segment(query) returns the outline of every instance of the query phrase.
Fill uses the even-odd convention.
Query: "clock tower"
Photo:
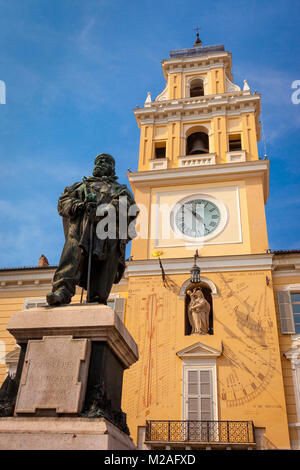
[[[127,265],[128,295],[125,324],[138,344],[140,359],[124,376],[123,409],[127,412],[130,429],[136,442],[149,448],[176,448],[185,444],[189,448],[202,448],[210,441],[217,447],[229,445],[245,448],[259,448],[258,440],[280,448],[290,447],[273,290],[271,285],[272,273],[272,257],[268,248],[265,206],[268,196],[269,160],[259,158],[257,144],[260,138],[260,95],[251,91],[245,79],[242,88],[233,82],[231,55],[222,45],[203,46],[198,36],[193,47],[169,52],[171,57],[162,61],[162,70],[166,83],[165,88],[153,101],[149,92],[143,107],[136,107],[134,111],[140,131],[139,170],[127,174],[140,211],[137,228],[138,236],[132,243],[132,256]],[[199,287],[210,306],[209,329],[191,328],[193,319],[188,296],[195,295]],[[191,276],[195,251],[199,255],[200,281],[196,285]],[[200,433],[204,422],[207,435]]]
[[[193,48],[171,51],[170,58],[163,61],[162,66],[166,87],[153,102],[149,93],[143,108],[136,107],[135,115],[141,131],[138,172],[128,174],[136,199],[142,205],[141,222],[143,226],[141,236],[133,242],[132,253],[134,260],[150,259],[154,250],[161,250],[165,258],[188,257],[197,248],[201,256],[229,255],[264,253],[268,247],[267,233],[264,207],[268,196],[268,182],[269,162],[258,158],[257,142],[260,138],[260,95],[251,92],[245,79],[243,90],[233,82],[231,71],[231,53],[225,51],[222,45],[202,47],[197,43]]]

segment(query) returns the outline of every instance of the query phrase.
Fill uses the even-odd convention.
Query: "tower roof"
[[[187,57],[203,55],[208,53],[215,52],[223,52],[225,49],[223,44],[219,44],[217,45],[206,46],[198,45],[193,46],[195,47],[170,51],[170,57],[173,58]]]

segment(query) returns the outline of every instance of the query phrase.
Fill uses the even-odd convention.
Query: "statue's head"
[[[204,298],[204,297],[203,293],[201,289],[197,289],[196,294],[199,298]]]
[[[95,166],[93,172],[93,176],[97,177],[106,176],[115,176],[115,161],[114,159],[111,155],[103,153],[104,154],[99,154],[95,159]]]

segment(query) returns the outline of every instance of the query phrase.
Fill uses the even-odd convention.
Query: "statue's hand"
[[[91,202],[85,203],[85,211],[88,216],[90,222],[94,222],[96,217],[96,213],[97,207],[96,200],[95,202]]]
[[[74,205],[73,203],[71,215],[76,217],[83,211],[85,207],[83,202],[76,202]]]
[[[95,221],[97,206],[97,195],[93,193],[91,193],[87,194],[84,204],[85,206],[85,211],[91,223]]]

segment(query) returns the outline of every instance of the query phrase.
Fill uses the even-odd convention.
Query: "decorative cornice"
[[[173,57],[162,61],[162,66],[164,77],[167,78],[167,74],[171,72],[175,68],[180,71],[185,72],[190,68],[193,69],[196,67],[188,67],[194,65],[201,67],[200,63],[205,67],[206,65],[210,65],[215,68],[221,66],[219,65],[225,66],[229,74],[231,74],[231,68],[232,64],[231,57],[231,53],[226,51],[207,51],[205,54],[188,56]]]
[[[272,269],[272,254],[257,254],[255,255],[241,255],[223,256],[201,257],[198,263],[201,269],[201,273],[220,272],[235,271],[268,270]],[[157,259],[151,259],[149,260],[136,260],[128,261],[126,271],[126,275],[129,277],[142,276],[157,276],[161,275],[161,270]],[[193,257],[187,258],[168,258],[162,259],[162,262],[165,272],[170,275],[179,274],[185,274],[189,275],[193,262]]]
[[[201,65],[195,66],[193,65],[199,61],[194,61],[194,63],[187,64],[184,66],[181,64],[176,65],[172,65],[171,67],[166,69],[166,73],[170,74],[174,73],[178,74],[179,73],[202,72],[206,72],[212,69],[219,68],[224,68],[228,74],[230,71],[228,67],[228,64],[225,64],[221,62],[214,61],[214,63],[206,65]]]
[[[52,290],[52,282],[56,267],[51,267],[51,269],[28,268],[24,267],[25,268],[15,268],[0,270],[0,292],[10,292],[18,290],[19,291],[31,291]],[[120,281],[119,285],[127,284],[128,281],[125,278]]]
[[[183,122],[195,121],[196,120],[200,122],[209,120],[215,117],[225,116],[230,117],[236,117],[242,114],[248,113],[255,112],[255,106],[247,106],[247,107],[231,110],[232,109],[225,110],[222,106],[220,110],[216,110],[208,113],[204,113],[203,111],[191,111],[185,110],[183,114],[176,113],[173,108],[172,112],[165,113],[161,116],[155,117],[149,117],[142,119],[138,121],[139,125],[151,125],[155,123],[156,125],[166,124],[170,122],[182,121]]]
[[[155,187],[163,185],[171,185],[191,183],[210,182],[214,182],[228,180],[234,180],[256,176],[262,176],[264,180],[264,192],[265,202],[267,201],[269,188],[269,160],[258,160],[256,161],[240,162],[236,164],[231,163],[193,167],[174,168],[170,169],[145,171],[127,173],[128,181],[134,186],[148,186]]]
[[[222,353],[223,352],[211,347],[200,342],[198,342],[191,345],[187,347],[182,350],[181,350],[176,353],[180,358],[196,358],[194,357],[202,358],[206,357],[207,358],[214,358],[219,357]]]
[[[277,254],[277,252],[273,253],[273,278],[288,277],[296,277],[300,276],[300,253],[287,251],[285,254],[281,252]]]
[[[56,267],[52,267],[51,269],[38,269],[40,268],[33,269],[21,268],[8,270],[7,269],[0,271],[0,293],[5,290],[5,291],[24,290],[34,290],[51,289],[52,280]]]
[[[210,257],[201,258],[201,272],[207,272],[234,271],[260,269],[272,269],[272,277],[276,278],[285,277],[300,277],[300,253],[287,251],[282,253],[270,253],[254,255],[241,255]],[[34,291],[51,290],[52,281],[56,266],[47,269],[39,268],[6,268],[0,271],[0,293],[19,291]],[[156,259],[140,260],[127,261],[127,265],[124,277],[118,285],[128,285],[128,277],[135,276],[160,275],[160,270]],[[169,258],[163,260],[163,264],[169,274],[187,274],[190,270],[194,258]],[[287,284],[286,288],[287,290],[291,288],[296,285]],[[146,172],[156,175],[157,171]],[[155,182],[157,177],[153,177]],[[192,172],[196,171],[193,167]]]
[[[275,271],[273,266],[273,271],[272,276],[275,278],[288,277],[286,278],[293,277],[299,277],[300,275],[300,270],[295,270],[289,269],[277,271],[276,269]],[[283,289],[285,289],[284,286]]]
[[[284,254],[278,254],[274,253],[274,265],[275,269],[279,269],[283,267],[287,268],[291,266],[296,269],[300,269],[300,253],[288,253],[288,252]]]
[[[300,335],[298,334],[292,336],[292,346],[289,350],[284,353],[284,356],[292,361],[292,363],[299,362],[300,358]]]
[[[145,120],[167,118],[169,113],[175,112],[182,117],[192,111],[198,111],[203,114],[205,113],[205,117],[212,117],[213,113],[221,109],[214,109],[222,107],[222,112],[234,112],[237,114],[243,112],[251,112],[248,110],[257,110],[258,116],[260,113],[260,94],[250,94],[246,91],[237,91],[228,93],[211,95],[206,95],[201,97],[185,98],[151,102],[151,105],[144,108],[139,107],[134,109],[135,116],[139,124],[143,124]]]
[[[239,177],[248,173],[267,172],[269,169],[269,160],[258,160],[256,161],[240,162],[237,164],[223,164],[211,165],[203,167],[181,168],[175,168],[163,170],[157,170],[133,172],[128,172],[127,175],[129,182],[135,185],[147,185],[150,183],[155,183],[156,180],[159,185],[167,180],[171,180],[175,185],[177,179],[188,178],[192,178],[199,182],[199,178],[212,176],[214,178],[221,176],[224,180],[224,176],[232,174]]]
[[[54,270],[58,267],[56,265],[52,265],[50,266],[32,266],[12,267],[6,267],[0,268],[0,274],[5,272],[18,271],[36,271],[43,272],[49,270],[53,271]]]
[[[248,270],[268,270],[272,269],[272,277],[276,278],[285,277],[300,277],[300,254],[284,254],[264,253],[255,255],[237,255],[227,256],[205,257],[201,258],[201,272],[243,271]],[[0,293],[20,291],[34,291],[51,290],[53,277],[55,270],[55,266],[51,269],[29,269],[25,268],[10,269],[0,270]],[[126,262],[126,268],[124,276],[118,285],[122,285],[126,286],[128,283],[128,277],[159,275],[161,274],[157,260],[151,259],[149,260],[135,260]],[[163,264],[168,274],[189,274],[192,265],[193,257],[188,258],[167,258],[163,260]],[[285,286],[281,286],[281,289],[299,288],[299,284],[289,284]]]

